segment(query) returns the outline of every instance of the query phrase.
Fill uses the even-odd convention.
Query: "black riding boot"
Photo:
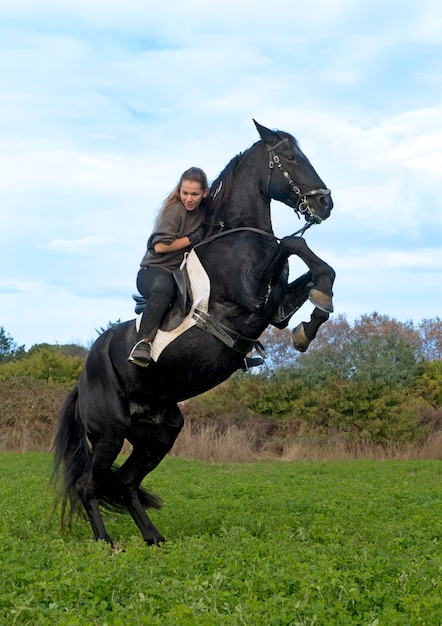
[[[151,345],[163,317],[171,303],[170,297],[157,293],[153,293],[147,303],[144,311],[142,317],[139,331],[137,336],[138,340],[128,357],[128,361],[142,367],[148,367],[152,360],[151,355]]]

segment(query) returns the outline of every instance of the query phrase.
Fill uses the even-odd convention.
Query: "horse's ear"
[[[273,131],[261,125],[253,119],[253,121],[256,127],[261,138],[265,143],[270,145],[275,142],[275,139],[277,139],[277,134]]]

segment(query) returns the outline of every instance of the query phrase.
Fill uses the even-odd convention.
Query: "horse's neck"
[[[256,159],[251,152],[235,173],[234,180],[231,191],[221,206],[217,210],[214,217],[216,223],[223,223],[225,229],[244,227],[256,228],[268,232],[272,232],[270,209],[270,201],[266,196],[264,191],[265,187],[264,173],[260,173],[260,169],[257,165]]]

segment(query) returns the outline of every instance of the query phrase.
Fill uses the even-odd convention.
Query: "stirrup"
[[[250,368],[260,366],[264,364],[264,359],[260,357],[249,357],[245,356],[243,365],[241,369],[245,371],[249,370]]]
[[[150,365],[152,361],[151,352],[151,343],[144,340],[137,342],[129,355],[127,360],[132,363],[145,368]]]

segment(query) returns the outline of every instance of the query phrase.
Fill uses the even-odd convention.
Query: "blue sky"
[[[376,0],[280,0],[276,3],[260,0],[225,0],[221,3],[169,0],[163,4],[146,0],[18,0],[0,5],[0,323],[19,345],[77,342],[87,346],[107,322],[132,318],[136,273],[159,206],[184,169],[194,164],[204,168],[212,181],[232,157],[259,140],[252,120],[292,133],[333,194],[335,208],[330,219],[305,233],[310,247],[336,269],[335,312],[351,319],[376,311],[402,321],[433,318],[442,315],[442,10],[439,0],[380,2]],[[292,212],[276,202],[272,209],[275,234],[281,238],[299,227]],[[301,261],[291,261],[292,279],[306,270]],[[308,319],[312,307],[307,303],[292,322]]]

